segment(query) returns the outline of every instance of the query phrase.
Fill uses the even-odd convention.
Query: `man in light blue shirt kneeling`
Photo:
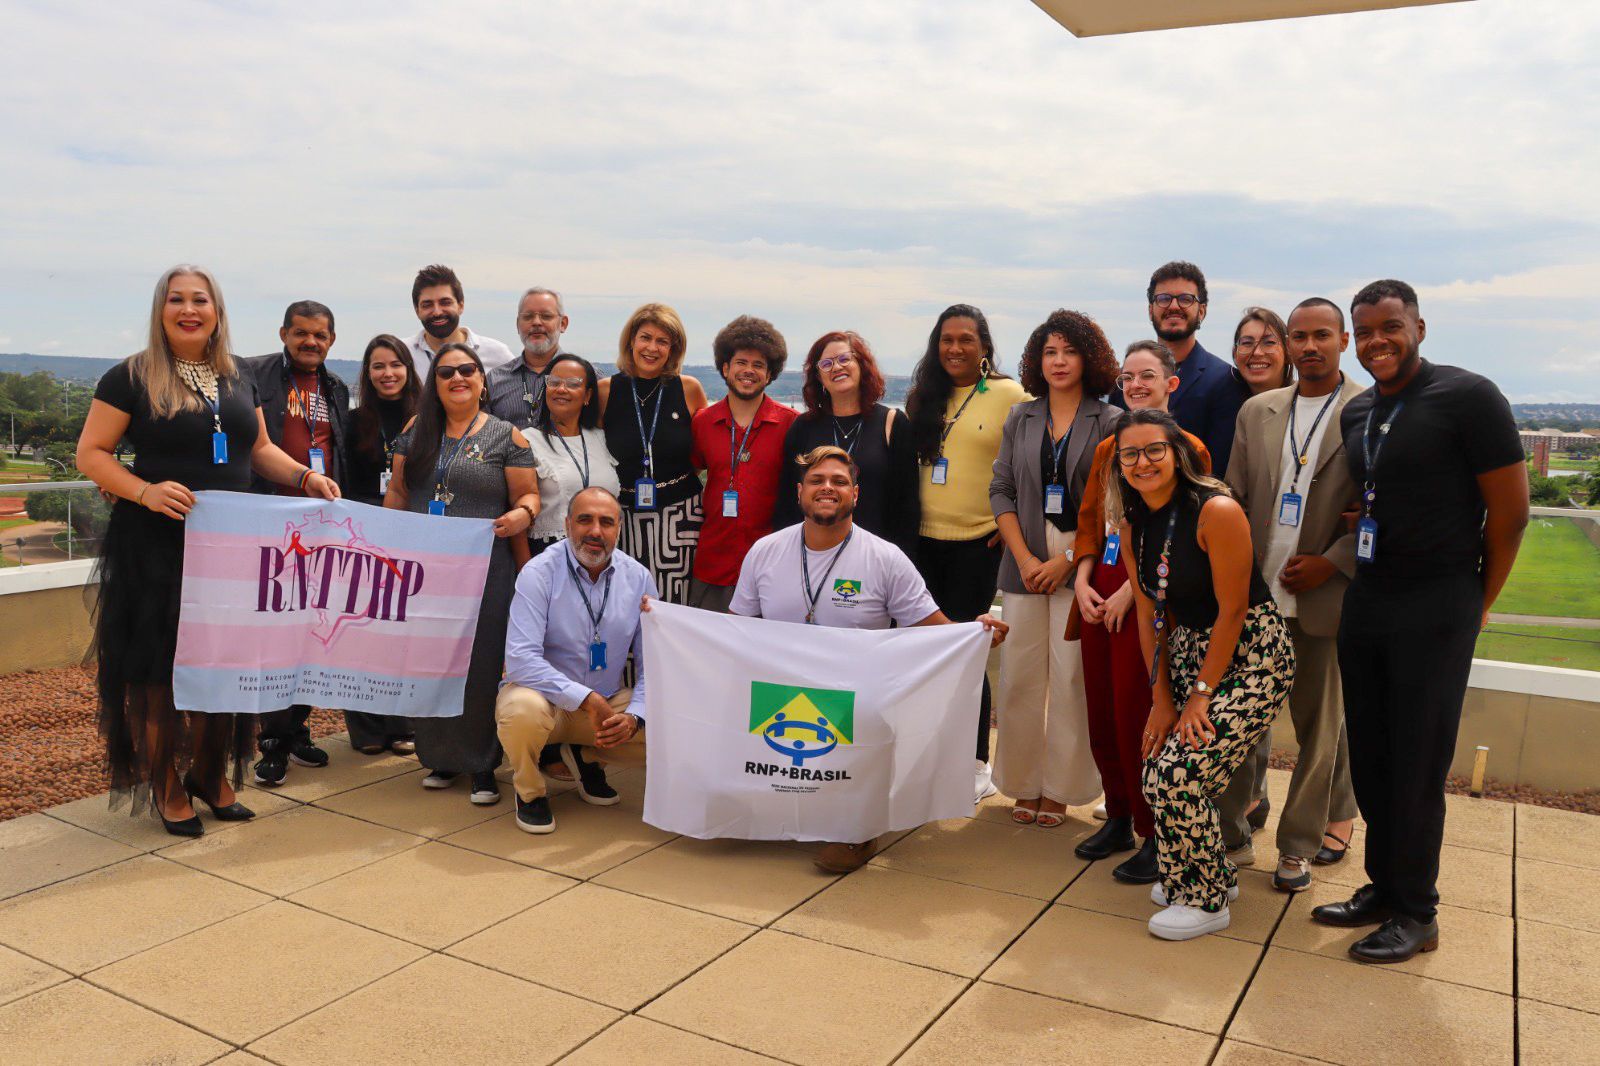
[[[566,538],[526,564],[517,579],[507,635],[504,679],[496,704],[498,735],[512,766],[518,829],[537,834],[553,832],[554,823],[539,765],[541,748],[558,743],[584,802],[605,806],[620,801],[596,759],[635,767],[645,763],[644,721],[637,709],[644,708],[645,687],[640,619],[642,598],[659,596],[653,576],[642,564],[615,549],[622,515],[616,498],[604,488],[590,487],[572,498],[566,523]],[[621,684],[630,651],[635,663],[637,683],[631,690]]]

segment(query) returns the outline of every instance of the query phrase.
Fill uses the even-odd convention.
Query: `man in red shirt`
[[[694,414],[692,424],[692,462],[707,475],[703,499],[704,519],[695,558],[689,598],[691,606],[727,613],[745,556],[755,542],[771,532],[787,432],[798,413],[764,395],[767,386],[781,374],[787,354],[784,338],[769,321],[743,314],[721,330],[714,341],[714,362],[729,388],[726,397]]]

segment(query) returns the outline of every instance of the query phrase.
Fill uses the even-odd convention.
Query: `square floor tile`
[[[317,800],[316,805],[328,810],[421,836],[439,838],[505,814],[514,807],[509,789],[503,788],[500,804],[481,806],[472,804],[468,799],[469,789],[465,781],[447,790],[423,789],[421,784],[426,772],[418,770]]]
[[[89,974],[89,981],[239,1046],[408,963],[425,952],[413,945],[278,900]]]
[[[1594,897],[1594,875],[1575,867],[1518,858],[1516,865],[1516,906],[1518,917],[1539,922],[1600,933],[1600,905]]]
[[[274,1066],[266,1060],[242,1051],[236,1051],[213,1063],[209,1066]]]
[[[886,1063],[905,1047],[966,987],[961,978],[773,931],[762,931],[644,1008],[642,1015],[725,1042],[806,1066],[863,1066]]]
[[[138,850],[42,814],[33,814],[0,823],[0,887],[0,899],[72,877],[138,855]]]
[[[1066,825],[1055,831],[997,823],[981,819],[958,819],[929,824],[912,833],[872,860],[874,865],[1042,899],[1052,899],[1089,864],[1073,855],[1074,836],[1056,836]]]
[[[301,891],[289,898],[296,903],[436,950],[485,929],[578,883],[564,877],[448,845],[430,842]]]
[[[1317,1066],[1325,1060],[1317,1060],[1229,1040],[1224,1042],[1214,1062],[1214,1066]]]
[[[1510,917],[1443,905],[1439,908],[1440,946],[1437,951],[1418,954],[1408,961],[1389,965],[1390,969],[1507,994],[1513,994],[1514,924]],[[1315,923],[1310,917],[1311,908],[1327,903],[1344,901],[1350,896],[1347,888],[1314,883],[1311,889],[1298,894],[1273,939],[1273,946],[1304,951],[1347,962],[1353,966],[1368,966],[1349,957],[1348,947],[1374,930],[1372,926],[1348,930]]]
[[[1518,1006],[1519,1048],[1522,1062],[1530,1064],[1575,1064],[1594,1061],[1600,1057],[1600,1015],[1570,1009],[1530,1000],[1522,1000]]]
[[[776,843],[680,838],[593,878],[596,883],[752,924],[768,924],[838,879],[817,869],[808,853]]]
[[[369,757],[353,750],[342,736],[325,738],[317,743],[330,755],[330,765],[320,768],[304,767],[291,762],[285,783],[271,790],[276,794],[305,803],[316,801],[336,794],[419,769],[418,760],[413,756],[401,756],[389,753]]]
[[[1029,924],[1047,904],[1039,900],[869,865],[835,884],[779,920],[774,928],[806,937],[968,977],[977,977]]]
[[[584,804],[574,791],[552,798],[551,805],[556,827],[550,835],[532,835],[517,829],[510,813],[444,838],[448,843],[580,879],[591,878],[650,850],[676,837],[642,822],[643,786],[625,790],[619,786],[623,801],[609,808]]]
[[[1150,899],[1151,886],[1123,884],[1112,876],[1112,862],[1095,862],[1056,900],[1058,904],[1147,922],[1158,910]],[[1289,901],[1288,895],[1273,890],[1269,876],[1249,870],[1239,870],[1240,897],[1229,905],[1230,925],[1220,936],[1261,944],[1268,939]]]
[[[753,931],[747,925],[591,884],[582,884],[448,949],[453,955],[623,1010],[634,1009],[736,945]]]
[[[0,903],[0,941],[79,975],[267,902],[271,897],[161,858],[144,855]]]
[[[1516,804],[1503,801],[1452,794],[1446,794],[1445,844],[1507,855],[1513,854],[1514,843]]]
[[[626,1016],[561,1061],[561,1066],[769,1066],[780,1061],[636,1016]]]
[[[389,1064],[496,1063],[511,1061],[529,1066],[551,1063],[618,1017],[618,1012],[446,956],[430,955],[254,1043],[249,1049],[286,1066],[385,1066]]]
[[[1445,844],[1441,850],[1438,890],[1442,903],[1502,915],[1512,915],[1513,858],[1508,854],[1500,854]]]
[[[1600,817],[1589,814],[1523,804],[1517,804],[1517,858],[1538,860],[1571,866],[1600,869]]]
[[[133,816],[126,805],[114,811],[109,807],[107,795],[101,794],[54,807],[47,812],[50,816],[113,839],[143,851],[151,851],[171,845],[179,839],[166,832],[154,815],[148,812]],[[239,800],[262,818],[299,806],[295,801],[260,789],[246,787],[239,792]],[[195,807],[208,834],[245,826],[249,822],[227,822],[216,819],[204,803],[196,802]]]
[[[982,976],[985,981],[1211,1033],[1221,1033],[1260,955],[1260,947],[1238,940],[1210,935],[1182,943],[1167,942],[1149,935],[1145,922],[1054,905]]]
[[[76,1066],[129,1063],[192,1066],[208,1063],[229,1050],[227,1044],[80,981],[71,981],[0,1007],[0,1049],[5,1049],[7,1061],[30,1066]]]
[[[1274,947],[1270,948],[1227,1035],[1241,1041],[1348,1066],[1392,1066],[1396,1063],[1509,1064],[1513,1059],[1513,1001],[1510,997],[1449,982],[1430,980],[1376,966],[1363,966]]]
[[[5,947],[0,947],[0,1005],[34,993],[69,979],[68,973]]]
[[[1600,934],[1523,920],[1517,922],[1518,984],[1519,994],[1523,997],[1600,1014]]]
[[[314,807],[300,807],[235,832],[193,840],[164,849],[161,856],[280,897],[422,843],[422,838],[328,812]]]
[[[1216,1040],[1212,1036],[982,982],[969,989],[897,1062],[897,1066],[1044,1066],[1097,1066],[1108,1063],[1159,1063],[1163,1066],[1201,1066],[1209,1061]]]

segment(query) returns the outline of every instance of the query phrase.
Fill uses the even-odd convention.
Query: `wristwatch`
[[[1200,696],[1206,699],[1210,699],[1215,696],[1215,691],[1212,687],[1207,685],[1204,681],[1197,678],[1191,690],[1191,695],[1195,695]]]

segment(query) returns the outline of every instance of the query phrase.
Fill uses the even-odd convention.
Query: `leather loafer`
[[[1089,860],[1100,860],[1118,852],[1133,850],[1138,845],[1133,833],[1131,817],[1108,818],[1104,825],[1093,834],[1077,844],[1073,851],[1078,858]]]
[[[1438,931],[1437,920],[1424,923],[1405,915],[1397,915],[1388,919],[1378,929],[1357,941],[1349,949],[1350,956],[1362,961],[1376,963],[1393,963],[1404,962],[1420,952],[1430,952],[1438,948]]]
[[[858,869],[874,856],[878,849],[877,838],[863,842],[854,844],[842,843],[826,843],[814,858],[814,864],[822,871],[832,874],[847,874]]]
[[[1159,860],[1156,840],[1152,837],[1145,839],[1136,854],[1113,869],[1113,877],[1120,882],[1130,884],[1150,884],[1156,882],[1159,876]]]
[[[1390,907],[1384,902],[1375,886],[1369,884],[1357,890],[1349,901],[1326,904],[1313,908],[1311,912],[1312,919],[1321,924],[1338,927],[1356,927],[1382,923],[1393,917]]]

